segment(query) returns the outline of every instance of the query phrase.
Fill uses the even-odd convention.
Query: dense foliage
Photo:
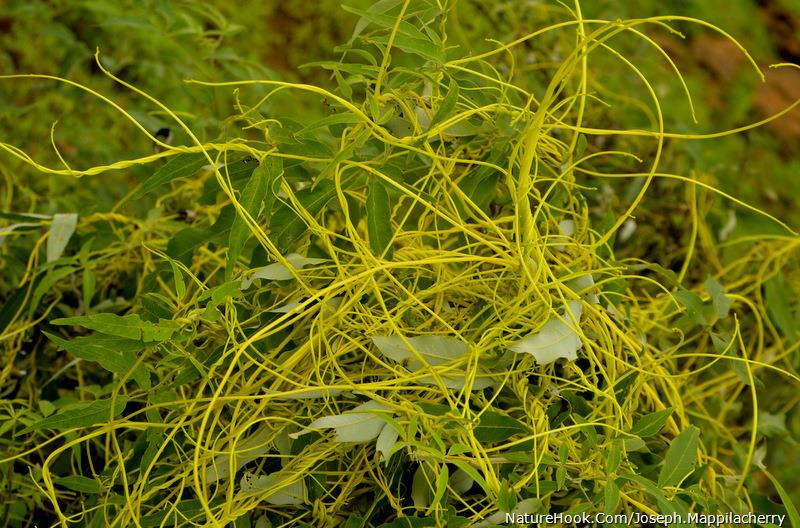
[[[3,77],[0,209],[0,514],[10,526],[318,526],[373,527],[503,525],[505,513],[778,513],[800,527],[795,505],[800,331],[800,244],[795,196],[770,200],[769,186],[782,186],[797,165],[778,140],[755,129],[792,115],[795,100],[761,117],[733,96],[753,93],[762,73],[756,60],[729,33],[690,14],[616,12],[603,2],[581,5],[382,0],[308,13],[298,6],[234,10],[191,2],[78,2],[75,7],[13,1],[0,22],[9,74]],[[722,42],[740,58],[724,112],[703,91],[712,84],[677,41],[706,37]],[[282,56],[258,24],[285,27],[289,20],[319,48],[288,48]],[[47,28],[33,47],[18,40],[44,21]],[[746,167],[731,162],[742,156],[757,160]],[[43,46],[58,46],[65,54],[49,56]]]

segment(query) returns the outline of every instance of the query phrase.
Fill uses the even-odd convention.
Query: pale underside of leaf
[[[248,472],[244,474],[240,482],[241,492],[248,494],[260,494],[262,491],[267,493],[262,497],[267,503],[280,506],[295,505],[299,505],[305,503],[306,489],[303,479],[291,480],[291,477],[278,474],[263,475],[256,477]]]
[[[71,212],[71,214],[58,214],[54,215],[51,225],[46,246],[47,262],[51,262],[60,258],[70,239],[75,231],[77,225],[78,215]]]
[[[556,317],[549,319],[538,332],[524,338],[509,349],[517,353],[528,353],[533,355],[538,364],[548,364],[562,358],[572,361],[577,359],[577,351],[583,346],[580,336],[573,327],[580,319],[582,312],[582,306],[581,301],[569,301],[567,305],[567,314],[563,317]]]
[[[381,455],[381,461],[386,461],[389,457],[392,449],[395,445],[399,437],[399,433],[392,426],[387,424],[381,431],[377,439],[376,445],[376,449]]]
[[[290,437],[295,438],[319,429],[333,428],[336,435],[335,442],[366,442],[377,438],[386,424],[374,411],[389,411],[390,407],[371,401],[355,407],[352,411],[338,415],[327,416],[316,419],[305,429],[299,432],[291,434]]]
[[[372,341],[384,355],[398,362],[409,361],[408,368],[413,371],[417,370],[423,366],[419,359],[420,355],[427,365],[437,366],[462,357],[468,352],[468,345],[457,339],[452,337],[431,335],[406,338],[407,344],[400,336],[372,336]]]
[[[373,336],[372,341],[383,355],[397,362],[407,361],[408,369],[415,372],[427,366],[440,366],[461,358],[467,354],[469,350],[467,344],[453,337],[429,335],[406,338],[406,342],[399,336]],[[438,377],[444,386],[453,389],[461,389],[467,384],[467,377],[465,373],[455,371],[440,374]],[[480,390],[492,385],[494,381],[479,370],[471,386],[471,390]],[[425,376],[417,380],[422,383],[435,385],[439,383],[435,376]]]
[[[250,436],[234,445],[235,453],[233,454],[228,453],[217,456],[214,460],[212,466],[206,468],[206,481],[210,483],[229,478],[231,459],[233,456],[234,473],[250,462],[254,461],[265,454],[269,451],[269,446],[268,442],[271,435],[271,428],[263,426]]]
[[[300,400],[322,398],[336,396],[344,392],[342,389],[331,389],[327,388],[313,389],[309,388],[300,390],[284,391],[266,390],[265,393],[271,396],[272,399],[281,399]]]
[[[281,281],[290,280],[295,278],[296,272],[306,266],[319,264],[324,262],[328,259],[310,258],[294,253],[285,256],[287,263],[296,271],[294,272],[284,265],[280,263],[275,263],[259,268],[250,271],[246,277],[242,280],[241,286],[243,290],[248,289],[256,279],[276,280]]]

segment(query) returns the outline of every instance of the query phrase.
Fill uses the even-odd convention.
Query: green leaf
[[[97,494],[101,493],[101,486],[97,480],[83,476],[77,475],[72,475],[70,476],[53,478],[54,484],[77,492],[92,494]]]
[[[289,253],[297,241],[308,231],[308,227],[304,219],[291,207],[287,203],[281,202],[276,208],[270,219],[270,238],[282,253]],[[300,204],[310,216],[314,216],[322,210],[335,194],[335,184],[330,180],[322,180],[313,188],[306,188],[296,192],[296,197]]]
[[[627,480],[639,484],[643,490],[655,498],[660,510],[660,513],[664,514],[669,513],[674,511],[674,509],[661,491],[653,482],[646,478],[639,475],[624,475],[621,479]]]
[[[763,472],[770,480],[773,484],[780,497],[784,507],[792,524],[793,528],[800,528],[800,514],[787,491],[786,491],[781,484],[771,473],[764,469]]]
[[[449,480],[449,471],[447,465],[443,464],[436,480],[436,484],[432,501],[430,506],[435,507],[440,504],[445,494]]]
[[[368,233],[368,237],[371,249],[376,256],[383,257],[390,261],[393,254],[391,243],[393,236],[393,232],[391,222],[391,205],[389,195],[383,183],[380,180],[374,179],[370,182],[366,205]]]
[[[498,174],[479,169],[469,171],[458,183],[458,185],[465,195],[473,205],[466,206],[466,199],[463,204],[461,200],[456,201],[461,216],[466,215],[471,218],[476,218],[477,216],[474,206],[483,211],[488,212],[489,206],[493,198],[496,194],[498,182]]]
[[[576,144],[575,150],[573,155],[576,159],[580,157],[586,150],[588,146],[588,141],[585,134],[579,134],[577,139]]]
[[[142,351],[146,347],[141,341],[120,337],[101,334],[75,338],[71,340],[65,340],[48,332],[44,332],[47,337],[57,344],[60,348],[65,350],[74,356],[85,360],[99,363],[101,367],[115,374],[124,375],[136,368],[137,358],[137,353]],[[132,375],[142,389],[146,390],[150,388],[149,376],[141,365]]]
[[[643,264],[635,264],[626,266],[626,270],[630,272],[639,272],[645,270],[651,271],[657,273],[660,277],[666,281],[666,285],[671,287],[679,285],[678,278],[675,272],[655,263],[645,263]]]
[[[141,320],[138,314],[129,314],[124,316],[108,313],[102,313],[83,316],[56,319],[50,322],[56,325],[78,325],[105,334],[136,340],[141,340],[145,342],[162,341],[168,340],[178,328],[178,324],[173,321],[163,319],[156,323]]]
[[[9,324],[16,318],[17,314],[25,308],[29,290],[27,287],[19,287],[10,294],[6,294],[4,301],[0,307],[0,332],[6,329]]]
[[[319,128],[342,124],[346,125],[363,123],[364,119],[356,114],[349,112],[343,112],[330,115],[320,119],[306,126],[295,134],[295,136],[305,136],[314,137],[314,134],[309,133],[315,131]]]
[[[82,274],[82,295],[84,306],[84,311],[88,311],[91,307],[91,302],[96,288],[97,278],[96,274],[90,268],[84,268]]]
[[[44,417],[46,417],[52,414],[57,410],[56,406],[51,402],[47,400],[39,400],[38,406],[40,411]]]
[[[604,512],[607,514],[611,514],[615,511],[620,499],[620,490],[614,480],[608,479],[604,488]]]
[[[92,315],[63,318],[53,320],[51,323],[57,325],[75,325],[80,326],[106,334],[134,340],[141,340],[141,327],[142,322],[138,315],[134,314],[122,316],[106,313]]]
[[[506,440],[516,434],[528,432],[527,427],[516,419],[504,414],[493,411],[487,411],[480,415],[479,425],[473,431],[476,439],[482,442],[500,442]]]
[[[381,14],[386,10],[376,10],[374,6],[366,11],[352,7],[342,5],[344,10],[360,16],[363,19],[358,21],[360,25],[363,21],[367,23],[372,23],[385,29],[392,29],[398,21],[396,16]],[[398,33],[410,36],[416,38],[425,39],[424,34],[419,31],[414,25],[407,21],[401,20],[398,26]],[[359,28],[358,34],[366,27],[366,23]],[[395,3],[394,0],[389,0]]]
[[[673,408],[668,408],[663,410],[651,413],[644,416],[635,422],[629,432],[641,438],[646,438],[657,434],[664,426],[674,410]]]
[[[452,114],[456,107],[458,101],[459,91],[459,87],[457,82],[455,79],[451,79],[447,94],[442,100],[429,125],[428,129],[431,130],[438,124],[446,120]]]
[[[133,201],[140,198],[177,178],[192,176],[203,167],[208,165],[208,160],[203,154],[195,153],[183,153],[174,156],[170,159],[150,177],[144,181],[140,188],[132,196]]]
[[[759,410],[758,419],[757,432],[769,438],[782,436],[788,434],[788,431],[786,427],[786,414],[773,414]]]
[[[495,528],[499,526],[521,526],[524,514],[532,514],[538,511],[541,511],[543,507],[542,502],[539,498],[529,498],[518,502],[513,510],[509,512],[505,511],[498,511],[476,523],[471,525],[471,528]],[[519,523],[506,524],[506,514],[511,514],[513,519],[520,519]]]
[[[77,225],[78,214],[55,214],[52,220],[47,240],[46,248],[47,262],[51,262],[61,257],[70,239],[74,233]]]
[[[513,510],[517,503],[516,494],[512,487],[511,483],[504,478],[500,483],[499,491],[497,497],[497,505],[500,512],[509,512]]]
[[[167,245],[166,254],[172,258],[188,266],[191,266],[192,255],[195,249],[203,245],[211,236],[207,230],[203,230],[192,227],[188,227],[174,234],[170,239]]]
[[[45,429],[64,430],[87,427],[106,422],[120,415],[124,410],[128,400],[126,395],[118,395],[112,402],[111,398],[86,403],[82,403],[62,409],[56,414],[43,419],[22,430],[19,434],[24,434]]]
[[[467,378],[466,374],[455,374],[450,373],[446,374],[440,374],[438,378],[444,386],[454,390],[463,389],[467,384]],[[472,391],[478,391],[494,385],[494,381],[479,370],[470,387]],[[433,376],[426,376],[418,379],[418,382],[433,385],[438,385],[439,381]]]
[[[201,299],[210,297],[212,306],[216,306],[229,297],[232,298],[238,298],[242,296],[241,286],[241,282],[237,280],[233,280],[222,284],[208,290],[201,295]]]
[[[715,314],[719,318],[725,318],[734,302],[725,294],[725,289],[717,280],[712,277],[708,277],[704,283],[705,290],[708,292],[712,299],[712,302]]]
[[[623,439],[623,445],[626,452],[647,451],[646,444],[642,439],[637,437],[627,438]]]
[[[425,465],[420,464],[412,477],[412,482],[411,495],[414,506],[418,509],[422,509],[426,508],[432,504],[432,499],[431,480]]]
[[[702,299],[695,293],[684,289],[682,289],[672,294],[676,301],[685,309],[690,320],[695,323],[702,326],[706,326],[709,322],[706,317],[705,312],[705,308]]]
[[[445,54],[442,46],[435,43],[427,36],[417,32],[419,36],[414,36],[398,32],[395,36],[393,43],[393,47],[408,53],[417,55],[436,63],[443,63]],[[370,40],[386,46],[388,43],[388,36],[383,35],[371,37]]]
[[[77,268],[71,267],[61,267],[52,270],[38,283],[32,296],[28,310],[29,312],[29,316],[33,316],[35,311],[44,295],[51,291],[56,283],[75,272]]]
[[[265,162],[261,163],[253,172],[239,198],[239,202],[242,208],[256,221],[262,204],[266,196],[272,177],[268,163],[268,157]],[[229,242],[228,259],[226,269],[226,281],[232,277],[234,267],[248,238],[251,234],[250,228],[242,215],[237,214],[233,222],[229,235]]]
[[[615,440],[611,443],[606,461],[606,470],[607,474],[611,474],[616,471],[619,467],[621,463],[622,459],[622,446],[620,440]]]
[[[661,488],[673,486],[678,486],[689,474],[695,465],[699,443],[700,430],[696,426],[691,426],[677,436],[671,443],[664,458],[663,465],[659,475],[658,484]]]
[[[378,0],[371,4],[367,12],[362,12],[370,15],[381,14],[400,4],[402,0]],[[370,16],[363,16],[357,22],[350,40],[351,43],[357,37],[375,20]],[[354,13],[360,12],[349,6],[342,6],[343,9]],[[374,22],[382,26],[383,22]]]
[[[567,305],[567,312],[572,314],[572,318],[568,315],[553,318],[547,321],[539,331],[523,339],[508,349],[516,353],[530,353],[539,364],[549,364],[561,358],[572,361],[577,359],[577,351],[583,346],[579,334],[572,328],[574,324],[573,319],[579,322],[582,312],[582,301],[569,301]]]
[[[569,445],[563,442],[559,447],[558,456],[558,460],[562,465],[568,463],[569,451]]]
[[[792,289],[786,282],[782,274],[778,274],[765,282],[765,302],[768,314],[771,320],[781,333],[793,343],[800,339],[800,336],[791,313],[790,301],[792,293]]]
[[[592,304],[599,304],[599,299],[597,296],[597,288],[592,274],[584,274],[566,282],[565,285],[577,294],[581,295],[581,298]]]
[[[178,265],[175,260],[169,260],[173,274],[173,277],[176,289],[177,298],[180,300],[185,294],[186,288],[182,273]]]
[[[276,198],[280,190],[281,181],[283,181],[284,167],[282,158],[274,156],[270,156],[264,161],[262,161],[262,166],[265,165],[265,175],[267,179],[266,186],[266,192],[264,198],[264,215],[271,216],[275,204]]]

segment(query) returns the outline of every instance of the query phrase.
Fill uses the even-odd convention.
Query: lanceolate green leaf
[[[663,465],[659,476],[658,483],[659,487],[669,487],[679,485],[689,474],[695,465],[699,443],[700,430],[696,426],[691,426],[677,436],[671,443],[664,458]]]
[[[800,514],[795,504],[789,494],[781,484],[771,473],[766,470],[762,470],[764,474],[768,477],[775,487],[787,512],[793,528],[800,528]]]
[[[89,427],[101,423],[106,423],[122,413],[127,403],[127,396],[121,394],[112,400],[111,398],[78,404],[41,420],[23,430],[20,434],[46,429],[63,430],[81,427]]]
[[[632,474],[628,474],[621,477],[622,479],[639,484],[641,488],[655,499],[662,513],[671,513],[675,510],[656,484],[650,480],[640,475]]]
[[[53,480],[55,485],[71,490],[84,493],[95,494],[101,493],[101,488],[99,482],[95,479],[77,475],[72,475],[64,477],[60,477]]]
[[[622,442],[619,440],[614,440],[609,448],[609,449],[606,461],[606,465],[605,470],[610,474],[616,471],[621,464],[622,456]]]
[[[398,32],[392,44],[396,48],[408,53],[414,54],[437,63],[444,61],[444,51],[442,47],[439,43],[435,43],[426,35],[416,37]],[[370,39],[383,45],[386,45],[388,41],[388,36],[377,36]]]
[[[193,175],[204,166],[208,164],[208,160],[204,155],[197,153],[185,153],[176,155],[170,159],[142,184],[138,191],[132,195],[132,199],[136,199],[140,198],[177,178],[188,177]]]
[[[99,363],[105,370],[120,375],[125,375],[135,368],[137,360],[137,353],[143,351],[146,345],[140,341],[121,337],[100,334],[75,338],[70,340],[66,340],[46,332],[47,337],[74,356],[85,360]],[[142,389],[146,390],[150,388],[149,376],[143,367],[138,367],[132,375]]]
[[[393,236],[393,231],[391,223],[391,205],[389,195],[385,187],[381,181],[374,179],[370,182],[366,206],[368,229],[368,236],[371,249],[376,256],[384,256],[387,260],[392,258],[392,250],[391,243]]]
[[[646,438],[657,434],[665,424],[673,412],[673,408],[668,408],[661,411],[654,412],[646,415],[637,420],[629,432],[641,438]]]
[[[397,22],[397,16],[383,14],[381,10],[377,10],[373,7],[366,11],[347,6],[342,6],[345,10],[363,17],[359,22],[359,26],[364,22],[372,23],[385,29],[390,29],[394,27]],[[414,38],[425,39],[425,36],[412,24],[405,20],[399,21],[398,32],[401,34],[407,35]],[[399,3],[392,0],[392,3]]]
[[[269,166],[265,163],[261,163],[253,172],[239,198],[239,202],[244,210],[252,219],[256,221],[262,203],[266,195],[270,181]],[[229,235],[229,246],[226,270],[226,281],[231,278],[235,264],[239,257],[244,245],[251,234],[251,228],[245,220],[242,213],[238,213],[233,222]]]
[[[527,427],[516,419],[504,414],[494,411],[487,411],[480,415],[479,425],[474,429],[475,438],[482,442],[500,442],[508,439],[515,434],[523,433],[527,431]]]
[[[613,479],[608,479],[604,488],[604,512],[607,514],[612,514],[616,508],[620,498],[620,490],[619,488]]]
[[[141,340],[147,342],[168,340],[178,328],[177,322],[166,320],[161,320],[157,323],[141,320],[137,314],[130,314],[123,316],[107,313],[57,319],[50,322],[57,325],[78,325],[105,334],[135,340]]]
[[[733,303],[732,299],[725,294],[725,289],[717,280],[712,277],[708,277],[704,283],[704,286],[706,290],[711,296],[715,314],[719,318],[725,317],[728,313]]]
[[[692,322],[699,325],[708,325],[708,319],[706,315],[706,309],[700,297],[695,293],[689,290],[681,289],[673,294],[674,297],[683,308],[685,308],[687,315]]]
[[[438,124],[442,122],[446,119],[451,116],[456,107],[458,101],[459,91],[458,82],[452,78],[446,96],[442,99],[441,103],[432,118],[428,129],[433,129]]]
[[[33,315],[41,300],[46,294],[52,290],[56,283],[75,272],[77,268],[67,266],[54,269],[42,278],[35,289],[28,308],[29,316],[33,316]]]
[[[307,231],[308,227],[304,219],[291,207],[287,203],[281,202],[276,208],[270,219],[270,237],[282,253],[289,253],[295,244]],[[335,194],[334,182],[327,180],[322,180],[315,187],[303,189],[295,193],[298,201],[310,216],[316,216]]]

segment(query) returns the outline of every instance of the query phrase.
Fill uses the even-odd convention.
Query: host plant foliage
[[[684,90],[687,109],[694,103],[677,65],[650,34],[696,24],[727,36],[715,26],[677,16],[608,21],[585,18],[579,5],[542,4],[528,33],[502,42],[464,32],[473,5],[429,0],[380,0],[367,10],[346,8],[357,20],[351,39],[337,50],[341,60],[311,64],[330,73],[335,89],[263,79],[190,81],[232,95],[236,110],[212,142],[197,136],[182,115],[97,62],[103,72],[143,101],[186,141],[173,146],[114,101],[83,87],[158,148],[96,167],[46,166],[9,143],[1,149],[53,178],[77,178],[96,187],[114,170],[146,173],[111,210],[44,215],[5,204],[1,242],[7,295],[0,317],[0,341],[3,345],[0,483],[5,515],[15,527],[35,518],[40,526],[493,526],[507,513],[703,513],[763,511],[797,514],[777,480],[772,502],[765,459],[769,438],[787,431],[780,419],[798,403],[796,397],[778,414],[766,412],[761,400],[766,383],[798,387],[798,237],[788,226],[716,188],[703,174],[671,174],[662,167],[667,141],[716,137],[737,131],[688,134],[667,128],[659,93],[666,82]],[[666,268],[643,244],[627,244],[623,259],[616,248],[632,237],[643,198],[662,180],[681,184],[663,198],[684,207],[686,231],[675,270]],[[728,252],[704,213],[715,200],[770,218],[780,235],[725,241]],[[646,47],[667,72],[655,80],[627,56],[633,46]],[[608,90],[621,76],[629,80],[629,91]],[[4,83],[29,83],[29,75],[3,78]]]

